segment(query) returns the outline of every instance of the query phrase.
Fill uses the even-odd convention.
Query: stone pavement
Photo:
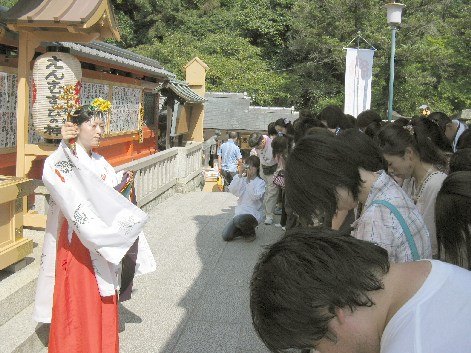
[[[185,194],[177,194],[157,205],[149,213],[149,220],[145,227],[146,235],[157,262],[157,270],[153,273],[135,278],[135,292],[132,299],[120,305],[120,353],[267,353],[268,351],[259,340],[252,327],[249,309],[249,283],[253,267],[260,253],[266,245],[271,244],[282,236],[282,229],[261,224],[257,229],[257,237],[254,242],[248,243],[240,239],[225,243],[221,238],[222,229],[233,216],[237,198],[229,193],[199,191]],[[47,353],[48,325],[37,325],[32,319],[33,303],[44,232],[27,229],[24,234],[35,242],[33,253],[24,260],[26,266],[14,274],[0,271],[0,348],[0,353]]]
[[[157,269],[154,273],[138,277],[135,281],[136,291],[131,300],[120,305],[120,353],[140,352],[187,353],[264,353],[268,351],[257,337],[252,327],[249,308],[249,282],[253,267],[263,247],[282,237],[282,230],[273,226],[259,225],[256,240],[250,244],[240,239],[225,243],[221,237],[222,228],[233,216],[236,199],[231,193],[211,192],[193,192],[186,194],[178,194],[158,205],[149,212],[150,219],[145,228],[145,232],[157,262]]]

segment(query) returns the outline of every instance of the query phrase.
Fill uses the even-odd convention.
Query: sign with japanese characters
[[[64,86],[71,86],[75,87],[75,95],[80,96],[82,74],[81,65],[78,59],[67,53],[57,52],[48,52],[38,57],[35,62],[33,69],[32,98],[32,112],[34,128],[39,135],[49,139],[60,139],[61,135],[60,131],[61,127],[66,121],[66,115],[63,111],[53,108],[59,104],[59,97],[63,92]]]

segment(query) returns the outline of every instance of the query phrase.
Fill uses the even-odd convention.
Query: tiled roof
[[[189,87],[187,82],[171,79],[164,82],[153,91],[156,92],[161,92],[164,96],[169,90],[175,94],[182,99],[186,103],[201,103],[205,102],[205,98],[202,97],[197,94]]]
[[[169,78],[175,78],[176,75],[166,70],[162,66],[157,60],[151,59],[122,48],[100,41],[92,41],[94,42],[83,43],[61,42],[42,42],[43,47],[58,45],[70,48],[71,54],[100,61],[104,63],[117,64],[122,67],[141,71],[152,77],[157,77],[161,80]],[[18,40],[18,33],[6,30],[6,19],[1,16],[9,9],[0,5],[0,26],[5,28],[7,36],[14,40]]]
[[[291,122],[298,118],[299,114],[294,108],[268,107],[250,106],[250,97],[243,93],[227,93],[207,92],[205,96],[207,101],[205,104],[204,125],[204,129],[238,130],[257,131],[267,130],[268,124],[282,118],[288,118]]]
[[[27,27],[33,30],[43,30],[49,28],[71,28],[85,32],[98,30],[102,38],[114,37],[115,39],[119,39],[119,34],[117,30],[116,23],[112,9],[109,0],[19,0],[12,8],[7,11],[2,13],[1,17],[8,23],[23,27]]]
[[[145,57],[132,52],[107,43],[96,41],[97,42],[84,43],[58,42],[59,45],[70,48],[72,54],[90,58],[100,59],[100,61],[135,69],[148,73],[153,76],[159,76],[163,78],[174,78],[176,75],[168,71],[163,68],[158,61],[151,59]]]

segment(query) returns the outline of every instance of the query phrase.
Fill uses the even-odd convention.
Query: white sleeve
[[[248,195],[249,196],[251,200],[257,200],[263,198],[265,191],[265,182],[261,179],[257,177],[253,180],[252,180],[248,183],[246,188]]]
[[[244,177],[239,176],[239,174],[236,174],[233,178],[228,188],[229,192],[230,192],[235,195],[235,196],[240,197],[245,190],[247,185],[246,180],[246,178]]]
[[[83,245],[109,262],[118,265],[124,255],[134,242],[147,220],[147,215],[141,210],[123,197],[115,190],[106,185],[77,158],[68,151],[60,147],[57,151],[45,161],[43,173],[43,182],[64,215],[72,226]]]

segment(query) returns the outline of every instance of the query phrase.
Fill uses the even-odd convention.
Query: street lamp
[[[389,93],[388,106],[388,120],[390,123],[392,119],[393,105],[394,67],[395,49],[395,45],[397,26],[401,24],[401,17],[402,9],[406,6],[403,4],[394,2],[384,5],[387,10],[387,21],[390,26],[392,34],[391,39],[391,45],[390,68]]]

